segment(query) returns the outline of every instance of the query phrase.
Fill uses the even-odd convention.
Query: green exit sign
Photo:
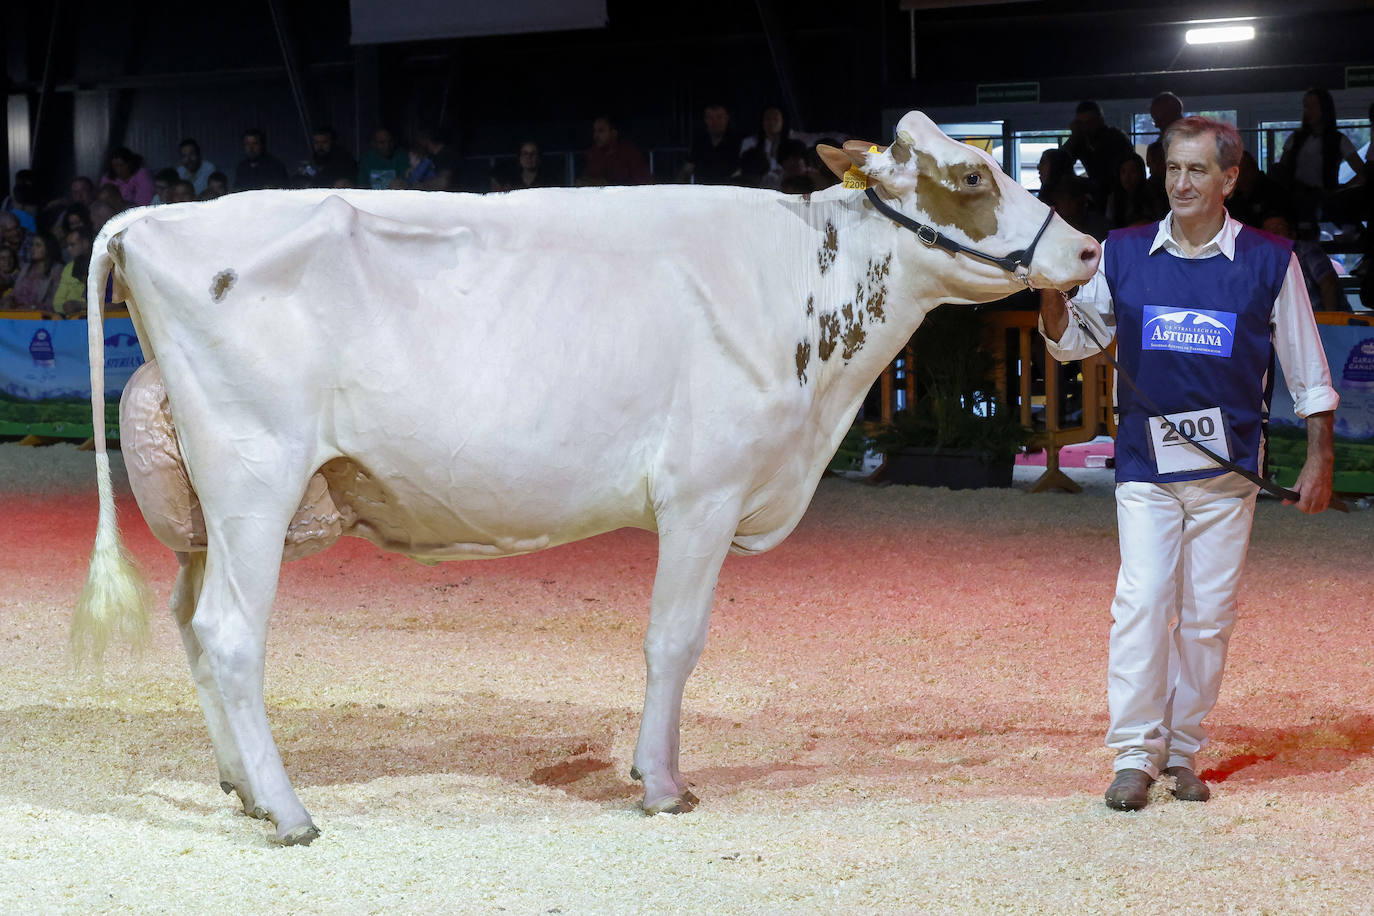
[[[1362,66],[1347,66],[1345,70],[1347,89],[1364,88],[1374,86],[1374,66],[1364,65]]]
[[[1025,102],[1038,103],[1040,96],[1039,82],[1015,82],[1011,83],[978,83],[976,89],[976,104],[1002,104],[1014,102]]]

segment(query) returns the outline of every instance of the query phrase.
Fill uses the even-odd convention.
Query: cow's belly
[[[500,557],[532,552],[627,526],[652,528],[652,520],[642,504],[636,507],[633,496],[609,491],[596,492],[526,476],[520,481],[505,479],[509,469],[491,468],[483,474],[447,486],[421,487],[408,477],[384,481],[370,475],[363,465],[349,456],[328,461],[320,470],[339,516],[342,534],[366,538],[381,547],[427,561]],[[559,493],[578,493],[576,500],[552,495]]]
[[[311,476],[284,538],[284,560],[297,559],[323,550],[343,535],[363,537],[384,548],[426,561],[496,557],[523,554],[627,526],[653,528],[642,476],[624,466],[623,456],[601,455],[604,463],[570,469],[556,460],[542,467],[522,456],[496,451],[485,456],[426,453],[423,439],[408,439],[393,447],[384,442],[325,462]],[[184,461],[156,359],[143,365],[130,380],[121,399],[121,444],[134,496],[151,531],[170,549],[185,552],[204,551],[208,545],[205,518]],[[620,459],[617,474],[609,474],[607,463]],[[377,466],[389,469],[384,475],[369,471]],[[282,480],[282,487],[297,485],[295,481]]]

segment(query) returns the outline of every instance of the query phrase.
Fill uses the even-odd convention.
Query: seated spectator
[[[88,209],[82,206],[74,204],[67,210],[59,224],[59,232],[53,236],[66,239],[71,231],[80,228],[86,229],[93,237],[94,233]],[[63,262],[69,262],[71,258],[65,248],[62,255]]]
[[[12,252],[18,263],[21,259],[21,255],[25,250],[30,233],[24,229],[16,215],[9,211],[0,210],[0,246]]]
[[[197,199],[193,183],[184,179],[179,179],[172,183],[169,193],[168,202],[173,203],[189,202]]]
[[[1088,208],[1105,217],[1106,200],[1116,188],[1120,165],[1134,150],[1131,142],[1122,131],[1107,124],[1098,102],[1087,100],[1078,103],[1075,116],[1070,125],[1071,134],[1060,150],[1069,157],[1070,166],[1080,160],[1084,168],[1089,189]]]
[[[373,131],[371,145],[364,153],[360,162],[357,180],[358,188],[385,189],[392,187],[392,182],[399,178],[403,179],[409,166],[408,153],[397,148],[392,132],[384,127],[378,127]],[[416,145],[424,148],[423,144]]]
[[[152,177],[143,163],[143,159],[126,147],[116,147],[110,154],[107,166],[100,180],[101,187],[114,186],[125,201],[134,206],[146,206],[151,204],[154,193]]]
[[[1291,207],[1288,195],[1279,184],[1259,169],[1256,159],[1250,151],[1244,151],[1240,160],[1236,184],[1232,193],[1225,203],[1228,212],[1236,219],[1255,228],[1261,228],[1266,217],[1276,214],[1282,214],[1291,222]]]
[[[229,193],[228,188],[228,177],[223,172],[217,171],[210,174],[207,179],[205,191],[200,194],[201,199],[213,199],[224,196]]]
[[[526,140],[520,144],[517,160],[520,170],[519,177],[513,188],[554,187],[559,186],[563,183],[543,169],[540,147],[533,140]]]
[[[7,247],[0,247],[0,308],[8,309],[13,307],[11,300],[14,285],[17,279],[19,268],[17,253]]]
[[[192,183],[196,195],[202,195],[206,190],[210,176],[218,171],[214,163],[203,159],[198,141],[193,138],[182,139],[179,148],[180,164],[177,168],[178,176]]]
[[[286,188],[290,186],[290,179],[285,165],[268,151],[265,132],[259,128],[249,128],[242,135],[244,157],[236,168],[234,190],[239,191],[270,188]]]
[[[28,233],[37,230],[38,197],[36,176],[32,170],[21,168],[15,175],[11,193],[0,204],[0,211],[11,213]]]
[[[117,187],[111,184],[101,185],[97,195],[97,199],[90,209],[93,229],[97,234],[102,226],[111,218],[118,213],[129,208],[130,204],[121,195]]]
[[[408,154],[409,166],[404,176],[404,181],[408,187],[417,187],[434,178],[437,172],[432,161],[429,157],[427,145],[423,148],[417,144],[411,147]]]
[[[592,128],[593,146],[586,151],[586,164],[583,175],[577,182],[581,185],[638,185],[652,183],[652,177],[645,157],[631,141],[622,138],[610,117],[600,116],[594,119]]]
[[[1168,211],[1168,199],[1156,200],[1147,181],[1145,160],[1138,154],[1133,152],[1121,163],[1117,186],[1108,201],[1106,216],[1109,229],[1121,228],[1155,222],[1163,218]]]
[[[86,283],[92,250],[92,234],[88,226],[80,226],[70,231],[65,239],[70,260],[62,270],[53,300],[53,312],[69,317],[78,317],[86,312]]]
[[[316,187],[335,187],[338,179],[344,178],[351,182],[358,170],[358,162],[340,145],[336,131],[329,125],[320,125],[312,134],[313,155],[309,168],[311,184]]]
[[[730,130],[730,116],[725,106],[718,104],[706,105],[702,118],[704,129],[693,138],[685,163],[677,175],[677,180],[705,184],[725,184],[731,182],[739,170],[739,156],[740,138]]]
[[[171,186],[180,179],[176,170],[171,168],[165,168],[157,171],[153,176],[154,194],[151,203],[156,206],[167,202]]]
[[[1300,231],[1305,223],[1314,227],[1318,219],[1339,220],[1344,214],[1323,212],[1329,208],[1333,193],[1341,187],[1338,180],[1339,168],[1343,160],[1354,170],[1353,184],[1362,176],[1364,167],[1351,140],[1338,130],[1334,102],[1330,92],[1322,87],[1313,87],[1304,94],[1302,106],[1302,125],[1286,139],[1280,159],[1274,168],[1274,178],[1289,190]]]
[[[421,149],[426,151],[434,169],[433,176],[415,185],[418,189],[447,191],[455,190],[461,165],[457,151],[449,141],[447,131],[440,127],[436,126],[417,132],[417,143]]]
[[[1264,217],[1261,227],[1263,231],[1294,241],[1294,248],[1303,276],[1312,308],[1318,311],[1351,311],[1339,288],[1338,276],[1332,261],[1317,241],[1298,239],[1296,230],[1285,215],[1278,213]]]
[[[782,178],[782,167],[777,157],[781,145],[791,138],[791,132],[781,108],[770,106],[763,109],[760,120],[760,128],[757,133],[746,137],[742,140],[740,149],[741,171],[750,177],[750,185],[777,188]]]
[[[52,312],[55,293],[61,277],[62,269],[58,256],[58,246],[48,237],[36,234],[30,240],[27,264],[22,267],[14,286],[13,297],[14,307]]]

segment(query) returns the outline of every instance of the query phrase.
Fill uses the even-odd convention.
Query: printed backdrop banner
[[[1334,416],[1336,489],[1348,492],[1374,492],[1374,327],[1318,324],[1334,387],[1342,400]],[[1294,413],[1280,369],[1276,383],[1271,415],[1271,465],[1279,469],[1278,480],[1290,486],[1306,454],[1304,424]]]
[[[29,320],[0,320],[0,435],[89,436],[92,432],[87,327],[86,320],[41,321]],[[143,358],[130,318],[106,318],[102,324],[105,337],[105,394],[111,402],[108,418],[116,420],[118,396]],[[117,437],[117,430],[111,430],[111,438]]]

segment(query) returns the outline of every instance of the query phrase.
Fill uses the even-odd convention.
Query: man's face
[[[537,146],[532,143],[527,143],[522,145],[519,151],[519,161],[522,168],[529,169],[535,169],[539,164],[539,150]]]
[[[394,139],[388,130],[378,130],[374,132],[372,140],[372,146],[383,158],[389,158],[394,154],[395,148]]]
[[[73,181],[70,187],[71,198],[74,202],[87,206],[91,204],[94,198],[93,187],[89,181],[83,180]]]
[[[1218,163],[1216,138],[1210,131],[1190,137],[1174,137],[1167,154],[1165,172],[1165,185],[1172,211],[1176,217],[1193,220],[1214,218],[1222,214],[1226,198],[1234,188],[1238,172],[1236,167],[1223,171]]]
[[[170,182],[155,178],[153,184],[155,196],[161,201],[167,202],[169,198]]]
[[[328,156],[332,151],[333,137],[327,133],[318,133],[313,135],[312,139],[314,151],[317,156]]]
[[[245,135],[243,138],[243,146],[245,158],[251,161],[254,161],[260,158],[263,152],[263,145],[261,139],[255,135]]]
[[[202,160],[200,150],[196,145],[190,144],[185,144],[180,149],[180,161],[183,167],[189,172],[193,174],[199,170]]]
[[[614,139],[615,132],[610,123],[605,118],[599,118],[594,121],[592,133],[594,146],[603,148],[609,145]]]
[[[76,232],[72,232],[67,234],[66,241],[67,247],[71,258],[74,259],[89,255],[91,252],[91,243],[80,233]]]
[[[713,137],[723,135],[728,127],[729,117],[727,110],[719,106],[713,106],[705,109],[703,120],[708,133]]]

